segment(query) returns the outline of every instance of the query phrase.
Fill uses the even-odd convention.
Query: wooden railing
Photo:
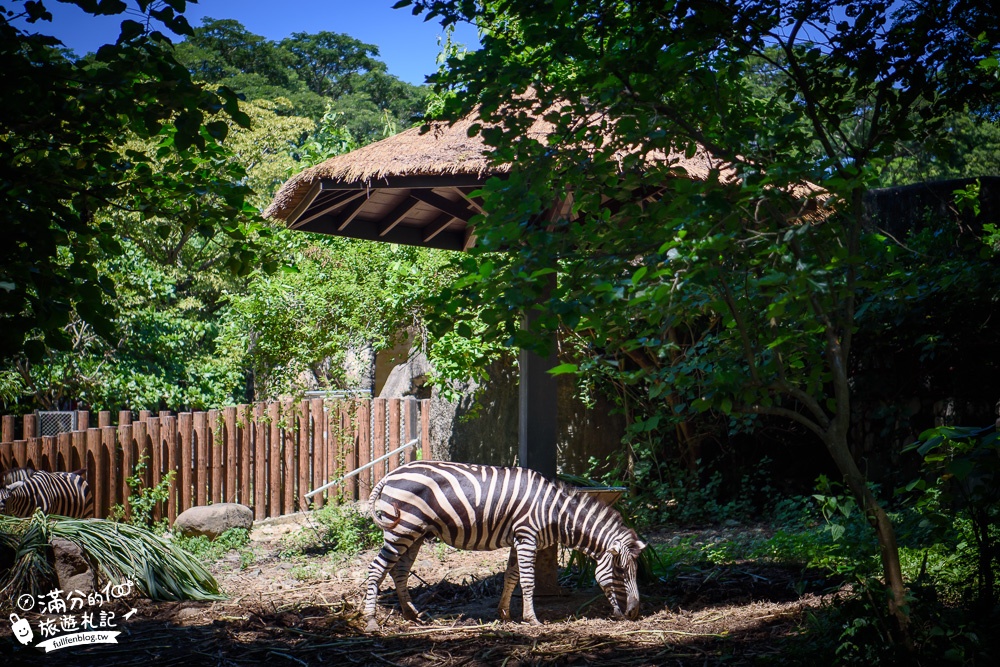
[[[130,496],[156,487],[173,472],[168,499],[154,507],[153,518],[174,520],[179,513],[193,506],[222,502],[238,502],[252,507],[256,519],[283,515],[336,500],[366,499],[370,490],[388,471],[417,457],[429,459],[429,401],[410,399],[316,399],[297,401],[290,400],[232,406],[203,412],[119,413],[117,425],[112,425],[110,412],[97,413],[97,426],[90,429],[91,414],[77,413],[77,430],[53,436],[39,436],[36,415],[22,417],[20,438],[15,440],[16,419],[8,416],[0,418],[0,468],[25,467],[51,471],[85,470],[95,498],[95,516],[108,517],[116,505],[131,513]],[[305,494],[388,453],[417,437],[421,443],[307,500]]]

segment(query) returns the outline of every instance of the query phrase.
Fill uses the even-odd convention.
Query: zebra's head
[[[5,486],[0,487],[0,514],[4,514],[7,513],[7,505],[8,501],[15,491],[26,485],[22,479]]]
[[[625,531],[612,540],[608,548],[597,560],[595,576],[611,605],[616,618],[626,617],[633,620],[637,618],[639,613],[639,595],[637,581],[637,562],[640,554],[647,546],[632,529],[625,529]]]

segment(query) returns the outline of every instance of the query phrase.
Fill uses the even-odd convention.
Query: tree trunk
[[[859,505],[863,510],[868,521],[876,533],[884,576],[889,595],[889,611],[897,626],[898,638],[907,647],[911,646],[908,628],[909,619],[906,609],[906,591],[903,578],[894,528],[890,519],[870,490],[848,447],[846,434],[839,432],[834,426],[825,439],[825,444]]]

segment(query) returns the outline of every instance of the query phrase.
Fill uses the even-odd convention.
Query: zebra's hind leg
[[[409,575],[424,538],[420,537],[412,543],[409,547],[400,557],[390,572],[394,582],[403,617],[411,621],[417,621],[419,613],[412,603],[408,588]]]
[[[519,579],[522,591],[523,607],[523,621],[533,625],[539,625],[540,621],[536,617],[533,604],[533,598],[535,583],[534,569],[537,550],[537,538],[533,535],[525,535],[520,537],[515,537],[515,545],[518,567],[520,574]]]
[[[512,547],[509,554],[508,562],[504,577],[504,583],[498,607],[498,614],[501,621],[508,622],[511,620],[510,611],[510,604],[512,595],[519,579],[519,570],[517,560],[516,549]]]
[[[387,573],[397,562],[401,556],[407,550],[408,545],[398,545],[386,541],[373,561],[369,568],[366,586],[366,591],[363,608],[363,616],[367,621],[365,630],[370,632],[378,630],[378,626],[375,616],[379,586]]]

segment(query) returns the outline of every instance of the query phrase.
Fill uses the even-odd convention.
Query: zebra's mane
[[[617,528],[625,528],[625,524],[619,512],[613,508],[588,495],[579,491],[581,487],[577,487],[557,479],[554,483],[561,494],[570,496],[571,500],[567,507],[568,511],[575,512],[578,506],[585,512],[594,512],[600,520],[613,522]]]

